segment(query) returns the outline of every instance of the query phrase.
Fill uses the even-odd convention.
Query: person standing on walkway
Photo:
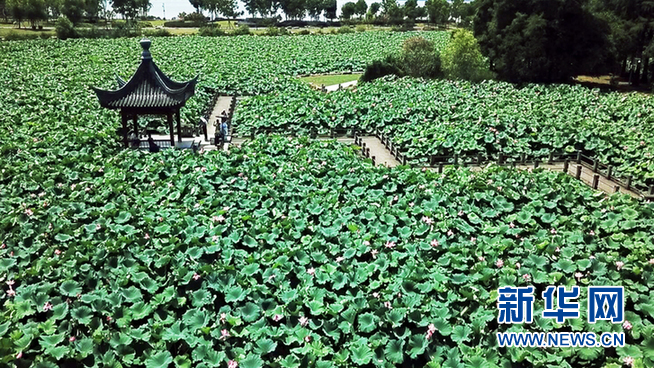
[[[226,119],[224,119],[221,124],[220,127],[220,132],[223,144],[224,143],[226,143],[226,139],[228,134],[228,125]]]

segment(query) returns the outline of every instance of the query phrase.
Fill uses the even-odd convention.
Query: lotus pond
[[[623,175],[632,175],[641,182],[651,182],[654,176],[654,102],[651,97],[638,94],[604,93],[586,88],[562,85],[530,85],[519,88],[507,83],[488,81],[479,84],[442,80],[427,82],[421,80],[388,78],[370,83],[360,84],[355,91],[345,90],[327,94],[308,90],[300,94],[296,91],[258,96],[243,101],[237,110],[235,121],[238,131],[245,135],[258,129],[269,129],[307,134],[314,130],[325,133],[332,128],[355,128],[370,132],[378,130],[391,137],[395,145],[411,158],[413,164],[428,164],[427,155],[474,155],[481,153],[487,157],[497,157],[499,152],[517,157],[521,154],[544,158],[551,152],[574,152],[581,149],[586,155],[598,158],[604,163],[616,166]]]
[[[0,268],[3,284],[3,307],[0,316],[0,354],[3,364],[46,367],[79,365],[103,367],[224,367],[232,359],[244,368],[269,367],[434,366],[463,367],[604,365],[631,355],[644,367],[652,364],[654,304],[648,292],[653,285],[652,244],[654,209],[623,196],[604,198],[568,176],[542,172],[529,173],[493,168],[477,174],[453,170],[442,175],[417,170],[376,168],[359,158],[354,149],[334,143],[271,137],[258,139],[228,153],[212,152],[199,155],[170,150],[157,155],[124,151],[103,161],[64,162],[55,170],[39,170],[28,165],[3,166]],[[626,318],[634,327],[626,332],[628,348],[551,350],[496,347],[493,332],[507,329],[497,325],[496,290],[499,285],[535,285],[538,291],[552,283],[563,285],[624,285],[627,297]],[[532,331],[622,331],[621,325],[570,320],[561,326],[543,318],[525,328]],[[38,152],[22,151],[19,160],[38,159]],[[426,338],[431,323],[437,331]],[[544,308],[538,300],[535,313]]]

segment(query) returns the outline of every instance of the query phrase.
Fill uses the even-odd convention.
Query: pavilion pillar
[[[127,124],[128,118],[126,113],[121,110],[122,133],[122,135],[124,148],[128,148],[128,137],[127,139],[128,131]]]
[[[132,118],[133,120],[134,132],[137,140],[138,138],[139,140],[138,125],[138,115],[136,114],[134,114]]]
[[[180,110],[178,109],[175,114],[176,114],[177,127],[178,141],[178,142],[182,142],[181,129],[181,125]]]
[[[171,112],[168,112],[167,115],[167,121],[169,129],[170,137],[171,148],[175,147],[174,129],[173,124],[173,116]]]

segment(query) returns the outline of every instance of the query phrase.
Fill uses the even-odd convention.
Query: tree
[[[565,82],[575,75],[604,72],[608,62],[608,26],[588,11],[579,0],[524,0],[517,2],[513,0],[481,0],[474,22],[474,31],[484,55],[489,58],[491,70],[495,71],[500,78],[514,82]]]
[[[26,0],[7,0],[6,6],[9,13],[14,20],[18,23],[18,27],[21,28],[21,23],[26,17]]]
[[[356,14],[357,14],[361,17],[365,16],[366,12],[368,7],[366,2],[364,1],[366,0],[358,0],[355,5],[356,9]]]
[[[282,11],[285,13],[287,19],[299,19],[303,18],[306,11],[305,4],[305,0],[281,0],[280,3]]]
[[[8,13],[6,4],[6,0],[0,0],[0,16],[5,20],[3,21],[8,22],[8,18],[9,14]]]
[[[337,1],[335,0],[324,0],[323,6],[325,17],[331,21],[337,17],[336,12],[337,14]]]
[[[341,18],[348,20],[352,17],[352,15],[356,14],[357,12],[356,4],[352,2],[347,2],[342,6],[341,11]]]
[[[112,6],[115,11],[120,14],[129,22],[134,20],[141,14],[146,14],[149,9],[151,5],[149,0],[112,0]]]
[[[85,0],[62,0],[60,4],[60,13],[70,20],[74,25],[78,24],[83,18],[85,10]]]
[[[206,6],[205,0],[189,0],[190,4],[195,8],[197,13],[201,13],[202,9]]]
[[[383,0],[382,5],[382,14],[385,18],[386,22],[395,25],[402,24],[404,18],[404,14],[402,9],[397,4],[396,0]]]
[[[438,24],[443,24],[447,22],[449,18],[450,14],[450,3],[446,0],[426,0],[425,7],[431,23]]]
[[[306,0],[306,9],[309,16],[315,20],[318,20],[320,16],[324,9],[324,1],[322,0]]]
[[[376,2],[375,2],[371,4],[369,8],[369,13],[371,17],[374,17],[379,11],[381,7],[381,4]]]
[[[424,8],[420,7],[419,8],[416,0],[408,0],[405,2],[404,9],[404,14],[407,18],[413,22],[418,18],[424,16]]]
[[[628,69],[636,76],[630,79],[635,85],[640,81],[647,83],[649,76],[649,68],[650,58],[654,57],[654,5],[651,0],[597,0],[592,2],[593,9],[599,17],[608,23],[610,28],[609,36],[612,46],[612,53],[617,61],[616,66],[625,77]]]
[[[25,16],[30,22],[32,27],[35,27],[37,22],[41,20],[47,20],[47,15],[45,1],[43,0],[27,0],[24,2],[25,6]]]
[[[440,61],[433,42],[420,37],[412,37],[405,40],[402,45],[401,60],[402,69],[408,76],[427,78],[434,78],[439,76],[440,72]]]
[[[446,77],[453,79],[462,79],[475,81],[479,81],[483,79],[488,75],[485,61],[478,44],[478,43],[471,31],[459,29],[453,33],[450,41],[441,55],[441,63],[443,71]]]
[[[102,8],[102,1],[100,0],[84,0],[84,5],[85,3],[84,10],[85,12],[88,17],[94,20],[96,20],[99,18],[100,12]]]

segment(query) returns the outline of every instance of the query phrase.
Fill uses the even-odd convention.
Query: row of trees
[[[501,79],[517,82],[563,82],[576,75],[610,73],[629,77],[632,83],[648,82],[650,78],[649,64],[654,56],[654,7],[651,0],[476,0],[475,5],[474,31],[484,54],[488,57],[491,67]]]
[[[465,27],[471,24],[475,11],[475,3],[467,3],[462,0],[457,0],[450,2],[447,0],[427,0],[424,7],[418,6],[417,0],[407,0],[403,6],[399,6],[395,0],[384,0],[380,3],[372,3],[369,8],[364,0],[359,0],[356,2],[349,2],[343,5],[340,16],[344,19],[352,19],[355,17],[360,20],[369,22],[376,21],[383,23],[398,24],[407,21],[414,22],[418,19],[423,19],[427,18],[431,23],[438,24],[443,24],[453,20]]]
[[[107,19],[112,18],[113,11],[120,14],[127,20],[133,20],[140,16],[145,16],[150,9],[151,5],[149,0],[0,0],[0,12],[6,20],[10,17],[17,22],[20,28],[22,22],[27,21],[34,27],[40,21],[45,21],[49,19],[55,19],[61,16],[65,16],[74,23],[78,23],[85,18],[92,20],[96,20],[100,18]]]

